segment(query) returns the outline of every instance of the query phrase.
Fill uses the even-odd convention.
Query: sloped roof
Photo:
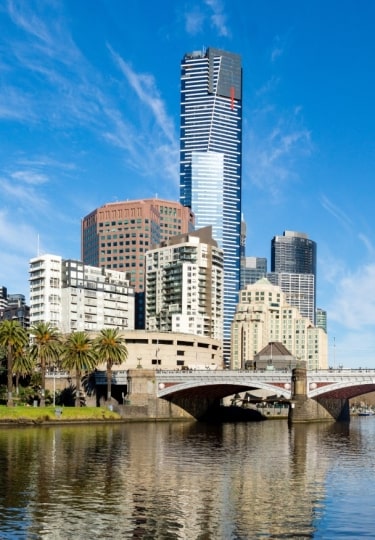
[[[256,356],[260,357],[263,356],[269,356],[267,357],[276,356],[289,356],[287,357],[293,356],[285,346],[280,342],[269,342],[262,350],[258,352]]]

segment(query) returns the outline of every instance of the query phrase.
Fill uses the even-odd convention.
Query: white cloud
[[[331,201],[329,200],[327,196],[323,195],[321,197],[321,204],[325,210],[331,214],[346,230],[351,230],[353,225],[352,221],[348,215]]]
[[[330,318],[346,328],[352,330],[364,329],[369,326],[373,326],[375,331],[375,262],[367,265],[357,268],[355,272],[347,273],[338,280],[334,296],[328,309]]]
[[[190,11],[190,10],[185,13],[185,29],[187,33],[191,35],[195,35],[202,32],[205,18],[201,12],[197,11]]]
[[[224,6],[220,0],[205,0],[205,3],[212,11],[210,18],[212,26],[218,31],[219,36],[228,37],[230,33],[226,23],[226,15],[224,12]]]

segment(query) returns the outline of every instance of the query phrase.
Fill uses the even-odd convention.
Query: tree
[[[16,375],[16,394],[19,395],[19,378],[27,375],[31,375],[34,371],[35,365],[33,360],[27,347],[24,346],[14,351],[13,364],[13,374]]]
[[[97,356],[94,347],[93,341],[86,332],[79,331],[77,332],[72,332],[67,338],[63,345],[63,350],[61,360],[62,367],[70,371],[73,370],[76,372],[76,387],[75,406],[80,407],[80,395],[81,377],[83,372],[93,370],[97,364]]]
[[[119,333],[119,329],[106,328],[101,330],[94,342],[95,351],[98,357],[98,362],[106,362],[107,384],[107,401],[111,401],[112,371],[112,365],[120,364],[126,360],[128,355],[128,351],[125,344],[125,340]]]
[[[60,335],[57,328],[48,322],[39,322],[32,326],[30,330],[30,333],[32,337],[31,354],[32,358],[39,364],[41,371],[41,395],[40,406],[45,406],[45,388],[46,368],[58,362],[61,351],[61,342]]]
[[[12,320],[5,320],[0,323],[0,345],[6,349],[7,367],[7,406],[13,406],[13,363],[16,352],[24,347],[28,345],[28,334],[18,321]]]

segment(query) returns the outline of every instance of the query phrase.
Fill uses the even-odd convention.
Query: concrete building
[[[244,369],[247,362],[253,362],[256,355],[270,342],[281,342],[299,362],[306,362],[307,369],[328,369],[328,343],[327,336],[323,329],[315,327],[310,320],[302,317],[297,308],[288,304],[285,295],[280,288],[271,284],[265,277],[256,283],[248,286],[240,292],[240,299],[232,326],[232,346],[231,365],[232,369]]]
[[[271,283],[281,288],[285,295],[287,303],[297,308],[303,317],[308,318],[314,325],[315,315],[315,278],[313,274],[289,273],[281,272],[279,273],[267,273],[266,276]]]
[[[212,227],[207,227],[192,233],[173,237],[169,240],[161,243],[159,247],[147,252],[146,257],[146,329],[154,331],[161,331],[184,332],[214,338],[220,340],[223,336],[223,252],[212,238]]]
[[[30,320],[32,325],[41,321],[50,322],[63,333],[69,333],[73,331],[98,331],[104,328],[134,329],[134,291],[124,273],[119,271],[88,266],[79,261],[71,260],[63,260],[60,256],[52,255],[44,255],[30,260]]]
[[[286,230],[282,235],[277,235],[272,239],[271,246],[271,274],[281,274],[281,277],[267,275],[268,279],[276,285],[280,286],[283,291],[287,294],[287,299],[290,304],[298,308],[302,315],[309,318],[314,325],[316,321],[316,270],[317,248],[316,243],[308,237],[305,233]]]
[[[113,372],[141,367],[147,369],[223,369],[221,341],[209,337],[175,332],[158,332],[143,330],[128,330],[120,333],[125,339],[128,352],[128,357],[125,363],[113,366]],[[103,365],[97,368],[105,371],[105,366]]]
[[[194,212],[197,228],[212,226],[213,237],[224,252],[224,353],[229,361],[230,345],[230,327],[237,304],[240,280],[241,190],[242,164],[242,68],[240,55],[209,47],[207,50],[190,52],[184,55],[181,65],[180,196],[180,202]]]
[[[145,253],[153,246],[173,236],[191,231],[194,227],[194,217],[190,209],[177,202],[156,198],[108,203],[101,207],[94,210],[83,219],[81,225],[81,258],[84,263],[89,265],[121,271],[126,273],[136,294],[136,313],[135,328],[144,328]]]

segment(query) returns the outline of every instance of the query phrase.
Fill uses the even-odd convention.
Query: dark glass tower
[[[309,318],[315,325],[316,315],[316,259],[317,247],[315,242],[309,239],[307,234],[293,231],[284,231],[283,236],[276,236],[272,239],[271,248],[271,272],[274,276],[269,276],[271,282],[276,285],[279,285],[286,294],[289,303],[299,308],[300,312],[303,316]]]
[[[224,251],[224,359],[229,361],[230,351],[230,330],[237,303],[240,284],[241,186],[242,136],[242,72],[241,59],[239,55],[213,48],[189,53],[184,56],[181,66],[181,123],[180,146],[180,202],[194,211],[196,229],[212,226],[213,237]]]

